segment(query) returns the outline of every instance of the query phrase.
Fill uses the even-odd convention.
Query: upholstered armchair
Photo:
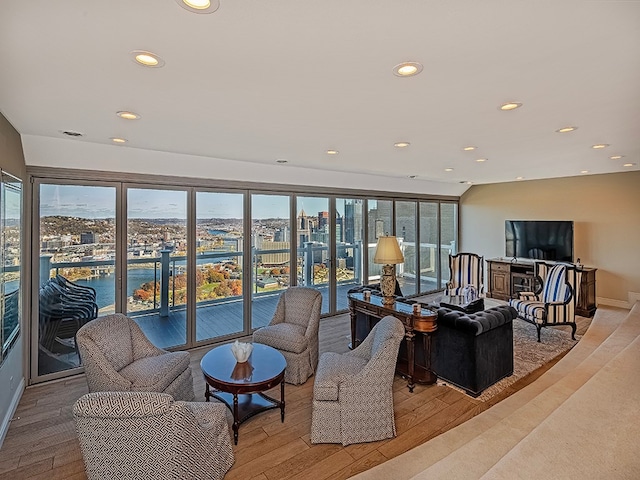
[[[483,276],[483,270],[484,258],[474,253],[459,253],[454,255],[449,255],[450,280],[447,284],[444,295],[462,295],[464,287],[471,285],[474,286],[478,295],[484,293]]]
[[[519,318],[535,325],[537,329],[539,343],[541,339],[541,329],[546,326],[569,325],[572,329],[572,339],[575,339],[576,326],[575,319],[575,307],[577,303],[577,299],[581,277],[581,273],[574,265],[540,261],[534,263],[536,283],[540,286],[533,292],[520,292],[517,299],[510,299],[510,305],[516,309]]]
[[[355,443],[370,442],[394,437],[396,433],[394,416],[392,387],[399,348],[405,332],[402,322],[395,317],[386,316],[377,323],[362,343],[353,350],[344,354],[325,352],[320,359],[315,379],[313,393],[311,437],[311,443],[340,443],[347,445]]]
[[[314,373],[318,362],[318,336],[322,297],[318,290],[306,287],[290,287],[281,294],[273,318],[267,326],[257,329],[253,334],[253,342],[268,345],[280,351],[285,358],[287,365],[285,372],[285,382],[296,385],[305,383],[308,378]]]
[[[178,480],[191,479],[222,479],[234,462],[234,458],[226,415],[227,407],[220,403],[189,402],[175,401],[170,395],[151,392],[97,392],[82,396],[73,406],[73,415],[88,480],[117,479],[121,480],[154,479]]]
[[[174,399],[189,401],[194,399],[193,381],[190,365],[190,356],[188,352],[168,352],[153,345],[134,321],[123,314],[116,313],[99,318],[88,323],[78,330],[76,337],[90,392],[105,391],[150,391],[170,394]]]

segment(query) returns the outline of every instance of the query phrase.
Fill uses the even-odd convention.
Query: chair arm
[[[92,340],[88,339],[84,342],[78,342],[78,347],[80,351],[80,356],[84,365],[86,378],[91,392],[106,391],[131,391],[132,383],[117,372],[106,358],[100,349],[96,347]]]
[[[519,300],[532,301],[539,301],[539,297],[534,292],[530,292],[526,291],[528,292],[519,292],[518,294],[518,298]]]
[[[182,405],[193,414],[198,426],[205,431],[213,431],[217,433],[224,428],[228,428],[227,412],[229,411],[227,406],[221,403],[215,402],[185,402],[179,401],[174,403],[178,407]]]

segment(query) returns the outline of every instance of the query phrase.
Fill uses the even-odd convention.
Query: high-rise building
[[[320,211],[322,212],[318,212],[318,228],[319,230],[323,228],[324,227],[329,225],[329,212],[327,211]]]
[[[344,241],[351,244],[362,239],[363,235],[362,233],[363,225],[362,221],[363,217],[363,201],[359,199],[350,199],[345,201],[344,209],[345,211],[342,221],[344,230]]]

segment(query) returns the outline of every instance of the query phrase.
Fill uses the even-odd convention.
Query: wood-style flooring
[[[394,383],[394,400],[397,430],[397,437],[388,440],[344,447],[338,444],[311,445],[310,439],[311,407],[313,376],[302,386],[286,386],[286,422],[281,423],[279,410],[272,410],[256,416],[240,426],[238,445],[234,447],[235,463],[226,476],[228,480],[237,479],[283,480],[288,479],[345,479],[405,452],[469,419],[533,381],[556,362],[558,358],[509,387],[488,402],[481,402],[448,387],[417,385],[413,393],[409,393],[404,379],[396,376]],[[86,479],[81,455],[75,433],[71,410],[76,399],[88,391],[84,375],[62,381],[26,388],[0,452],[0,480],[17,480],[22,479],[67,480]],[[321,319],[320,351],[345,351],[349,330],[348,314]],[[199,366],[200,359],[208,349],[192,350],[192,366],[197,400],[203,400],[204,383]],[[591,320],[579,318],[578,323],[578,334],[584,334]],[[279,397],[279,389],[272,394]]]

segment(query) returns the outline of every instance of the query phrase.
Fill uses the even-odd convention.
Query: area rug
[[[542,328],[541,343],[537,343],[537,330],[535,326],[520,319],[516,318],[513,322],[514,352],[514,374],[485,389],[480,396],[475,398],[481,401],[487,401],[520,379],[533,372],[548,362],[571,349],[582,336],[576,334],[576,341],[572,340],[570,332],[552,328]],[[447,382],[438,380],[438,384],[447,386],[463,392],[463,390],[451,385]]]

